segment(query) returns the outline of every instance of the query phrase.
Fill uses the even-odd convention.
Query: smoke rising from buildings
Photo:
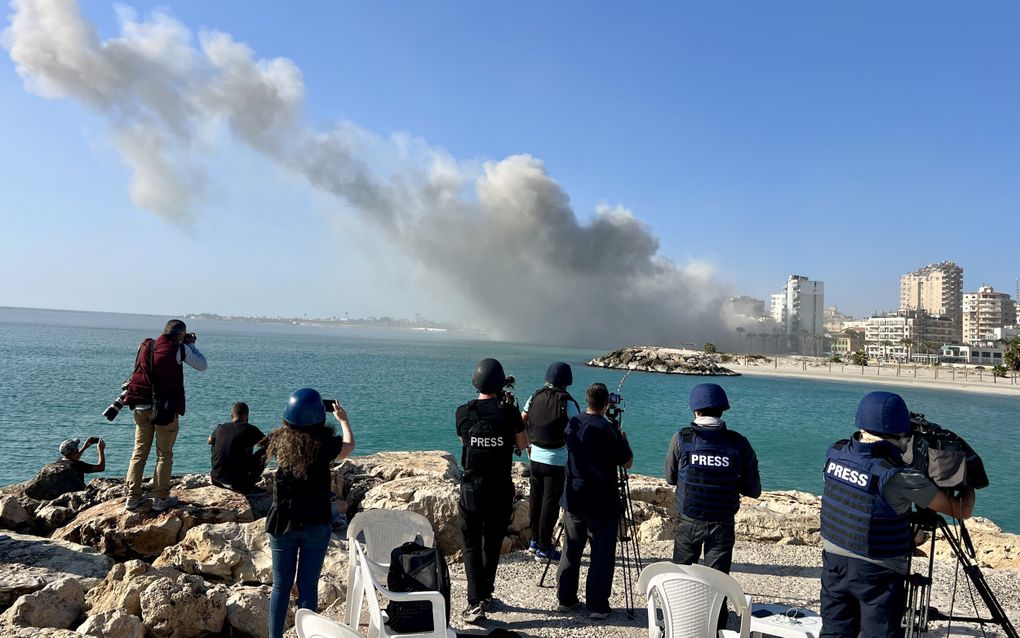
[[[724,338],[731,333],[722,317],[723,291],[710,269],[700,264],[682,266],[659,254],[659,243],[648,227],[622,206],[601,206],[590,220],[579,220],[562,188],[548,175],[541,160],[520,154],[474,167],[425,142],[404,137],[382,138],[349,122],[318,131],[303,119],[305,87],[301,69],[286,58],[259,59],[247,45],[218,30],[194,34],[163,11],[141,19],[128,9],[117,8],[121,34],[104,41],[73,0],[13,0],[13,14],[2,41],[29,90],[49,98],[71,98],[99,114],[111,128],[111,140],[132,172],[130,192],[133,203],[172,222],[186,223],[199,211],[205,175],[200,161],[222,130],[306,180],[314,187],[340,198],[380,230],[390,244],[419,264],[436,290],[448,290],[449,302],[504,338],[523,341],[611,347],[631,343],[671,344]]]

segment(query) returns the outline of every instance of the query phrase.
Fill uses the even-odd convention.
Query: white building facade
[[[783,327],[783,332],[787,339],[787,348],[801,354],[820,354],[824,349],[825,328],[824,285],[822,281],[814,281],[800,275],[791,275],[787,280],[783,293],[772,296],[773,302],[772,314],[774,319],[778,316],[777,306],[781,301],[782,320],[777,320]]]
[[[1001,333],[1002,329],[1015,324],[1017,320],[1015,301],[1006,293],[995,292],[991,286],[981,286],[977,292],[964,293],[962,305],[962,332],[963,342],[969,344],[976,344],[980,342],[994,340],[997,331]]]

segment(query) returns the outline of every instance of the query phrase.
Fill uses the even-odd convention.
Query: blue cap
[[[290,425],[296,428],[305,428],[323,424],[326,419],[325,409],[320,393],[312,388],[303,388],[294,392],[290,397],[284,412],[284,420]]]
[[[860,402],[857,410],[855,424],[858,429],[880,434],[901,435],[909,431],[911,427],[910,416],[908,409],[902,397],[893,393],[882,391],[876,391],[865,395]]]
[[[711,383],[705,383],[694,386],[690,392],[690,407],[692,411],[697,411],[708,408],[713,408],[720,409],[724,411],[730,408],[727,396],[722,387],[717,384]]]
[[[571,385],[573,380],[571,367],[567,363],[558,361],[551,364],[548,368],[545,375],[545,381],[556,387],[566,387]]]

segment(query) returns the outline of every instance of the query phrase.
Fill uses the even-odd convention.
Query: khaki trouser
[[[136,425],[134,449],[129,465],[126,480],[128,496],[140,496],[142,491],[142,479],[153,440],[155,437],[157,454],[153,478],[152,496],[166,499],[169,495],[169,485],[172,469],[173,449],[179,430],[179,417],[175,416],[171,423],[164,425],[153,425],[150,420],[150,410],[134,410],[133,414]]]

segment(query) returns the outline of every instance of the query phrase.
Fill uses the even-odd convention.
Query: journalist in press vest
[[[730,408],[725,390],[715,383],[698,384],[690,390],[689,403],[694,415],[694,420],[673,436],[665,460],[665,477],[668,483],[676,486],[675,501],[677,524],[674,543],[673,562],[680,564],[695,564],[703,555],[706,566],[729,574],[735,537],[734,518],[740,506],[740,496],[758,498],[762,492],[757,457],[749,441],[736,431],[729,429],[721,414]]]
[[[911,518],[912,506],[929,509],[961,519],[970,518],[974,503],[974,490],[968,489],[959,499],[939,488],[925,475],[904,462],[903,455],[910,440],[911,420],[906,404],[899,395],[888,392],[871,392],[859,402],[855,423],[857,430],[851,438],[838,441],[828,449],[823,470],[824,488],[821,512],[821,533],[823,540],[823,559],[820,596],[823,625],[822,637],[896,637],[905,635],[901,625],[905,604],[905,579],[909,569],[909,559],[914,547]]]
[[[157,454],[152,484],[153,510],[160,511],[173,507],[177,500],[169,495],[173,458],[173,449],[179,430],[179,418],[185,414],[185,391],[183,363],[199,371],[207,370],[207,360],[196,347],[197,335],[187,332],[186,324],[180,320],[172,319],[166,323],[163,334],[156,339],[145,339],[137,350],[134,371],[125,385],[122,402],[131,408],[136,426],[134,447],[126,478],[127,498],[126,509],[135,511],[145,500],[142,493],[142,481],[146,463],[154,440]]]
[[[529,398],[522,411],[522,417],[527,427],[529,443],[530,477],[529,503],[530,504],[532,537],[528,551],[536,553],[536,560],[559,560],[559,553],[553,545],[553,530],[559,515],[559,502],[563,492],[567,451],[564,433],[570,418],[581,415],[579,406],[567,390],[573,380],[571,367],[565,362],[553,362],[546,371],[544,385]]]
[[[527,449],[528,442],[523,421],[511,393],[503,391],[509,381],[499,360],[488,358],[479,362],[471,381],[478,392],[477,398],[455,409],[456,431],[462,446],[461,462],[463,470],[458,504],[463,548],[463,558],[467,583],[468,606],[461,614],[465,622],[476,623],[484,620],[492,602],[497,568],[502,544],[512,512],[515,489],[511,477],[512,458],[515,450]]]

